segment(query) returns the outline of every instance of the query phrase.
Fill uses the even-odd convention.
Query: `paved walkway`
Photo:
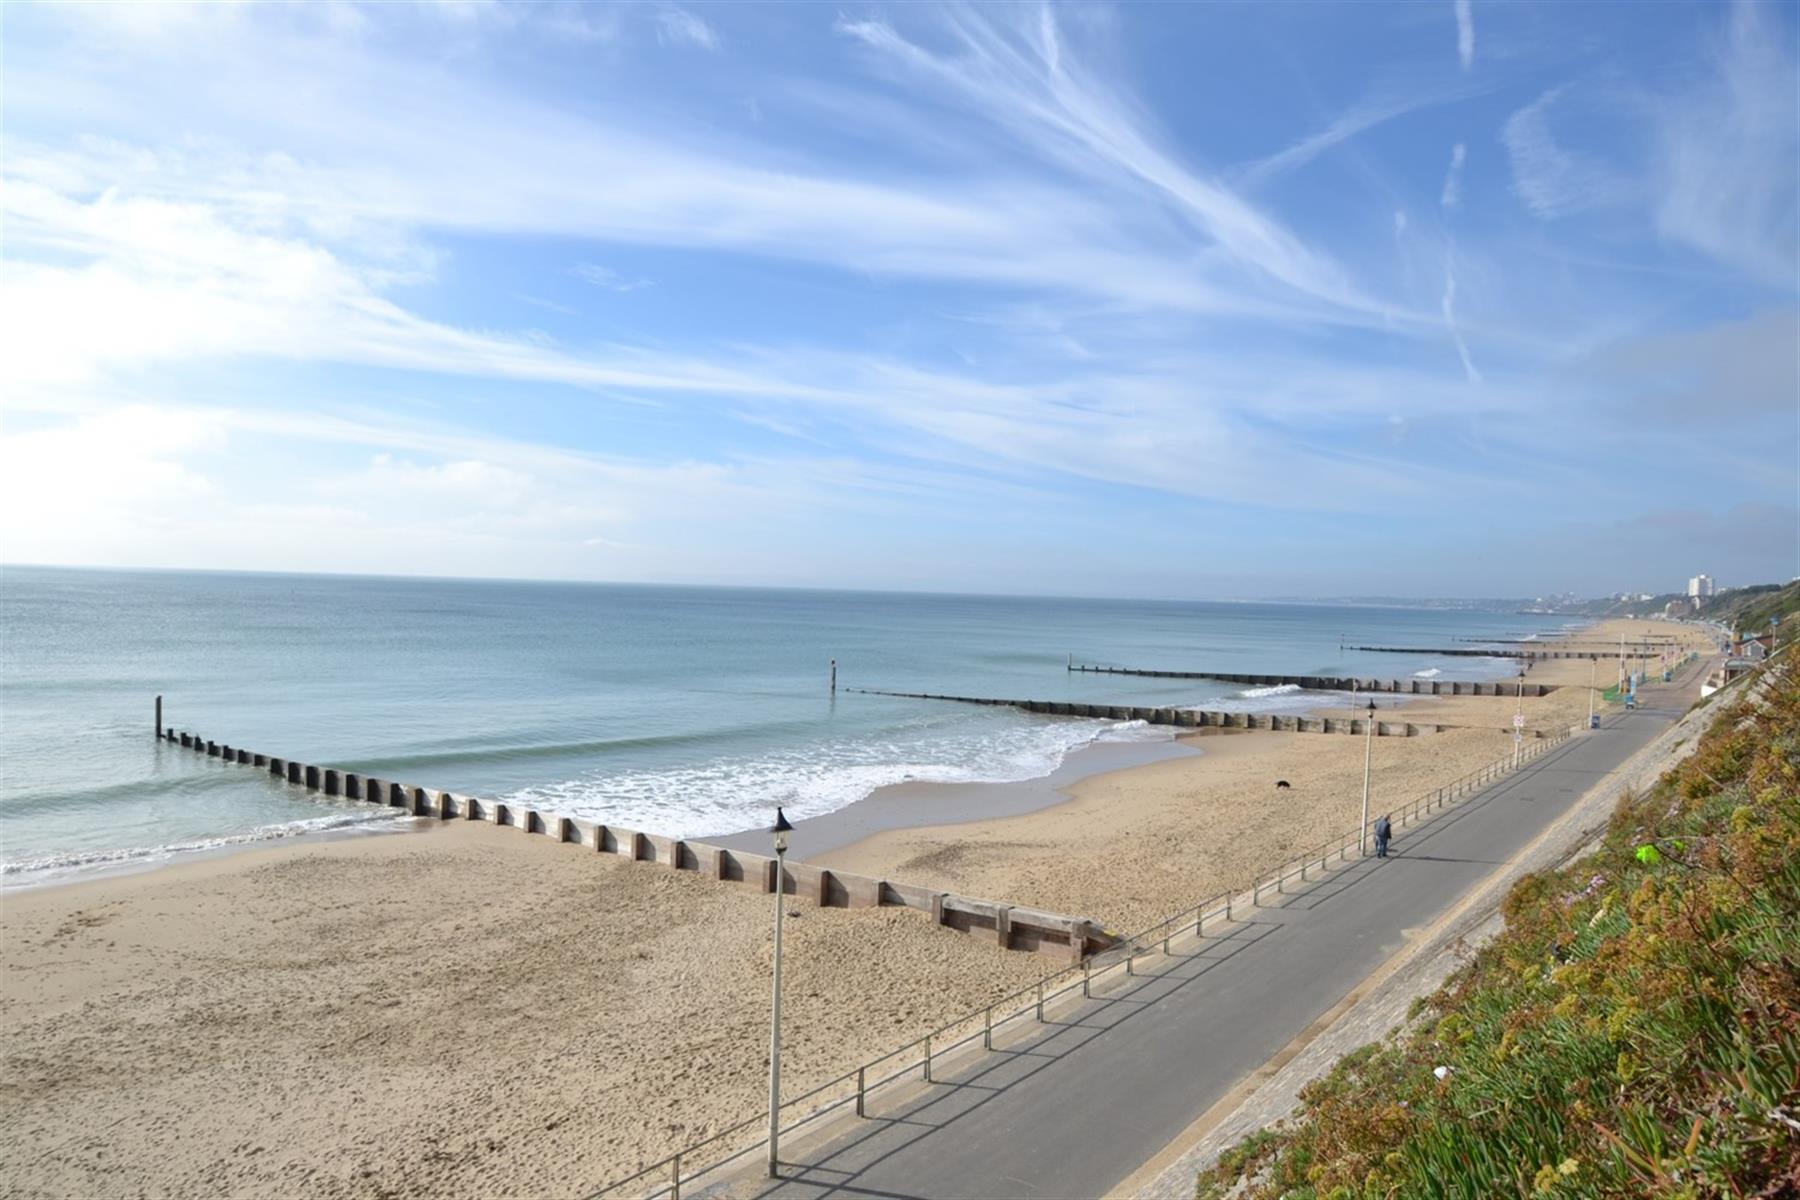
[[[812,1138],[783,1143],[784,1180],[758,1182],[746,1175],[700,1193],[793,1197],[1077,1197],[1102,1195],[1156,1155],[1234,1085],[1302,1032],[1405,943],[1410,931],[1428,925],[1567,810],[1571,803],[1677,719],[1694,693],[1687,672],[1678,684],[1645,693],[1646,708],[1610,717],[1601,730],[1574,739],[1421,826],[1398,831],[1390,857],[1336,866],[1321,880],[1183,945],[1171,955],[1140,960],[1137,977],[1058,1012],[1047,1023],[1015,1022],[993,1051],[938,1065],[934,1084],[872,1100],[866,1120],[845,1119]]]

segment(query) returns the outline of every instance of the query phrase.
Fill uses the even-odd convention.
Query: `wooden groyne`
[[[1077,963],[1116,944],[1118,939],[1094,921],[786,860],[778,886],[776,858],[551,814],[529,807],[386,780],[343,769],[307,764],[209,740],[193,733],[161,727],[161,696],[156,702],[157,739],[224,762],[250,767],[312,792],[401,809],[414,816],[481,821],[588,847],[596,852],[748,885],[770,895],[777,890],[807,897],[822,907],[903,907],[928,913],[934,924],[995,941],[1002,949],[1032,951]]]
[[[1402,647],[1361,645],[1344,647],[1355,651],[1381,653],[1523,659],[1604,659],[1616,656],[1616,652],[1597,651],[1507,650],[1482,649],[1467,647]]]
[[[1351,691],[1421,695],[1471,696],[1516,695],[1519,685],[1513,681],[1461,681],[1413,678],[1402,680],[1361,679],[1344,677],[1252,674],[1198,670],[1186,671],[1112,667],[1071,663],[1066,669],[1071,672],[1166,678],[1205,679],[1261,686],[1296,686],[1306,690]],[[1525,683],[1522,695],[1540,697],[1554,691],[1559,685]]]
[[[1506,638],[1454,637],[1453,642],[1491,645],[1514,645],[1560,647],[1575,646],[1601,646],[1616,647],[1617,639],[1568,637]],[[1627,646],[1675,646],[1680,644],[1677,639],[1665,637],[1635,638],[1627,641]]]
[[[1106,719],[1116,721],[1142,721],[1148,724],[1186,728],[1208,727],[1318,733],[1364,734],[1370,724],[1366,718],[1308,717],[1284,714],[1212,711],[1189,708],[1128,706],[1017,699],[1002,699],[864,689],[846,689],[861,694],[1013,708],[1036,714]],[[1462,726],[1379,720],[1375,722],[1375,735],[1385,737],[1412,737]]]

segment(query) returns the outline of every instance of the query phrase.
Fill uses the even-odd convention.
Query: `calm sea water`
[[[820,815],[900,780],[1016,780],[1050,773],[1070,751],[1098,739],[1166,737],[1165,731],[983,708],[848,694],[846,687],[1238,709],[1318,708],[1319,698],[1218,683],[1069,675],[1065,659],[1118,665],[1393,677],[1438,671],[1451,678],[1493,677],[1511,671],[1505,660],[1353,654],[1339,643],[1447,646],[1457,636],[1515,636],[1561,628],[1554,617],[1396,609],[163,572],[118,572],[9,567],[0,572],[0,864],[8,884],[304,831],[405,819],[364,805],[326,799],[153,740],[152,697],[165,695],[165,722],[238,747],[432,787],[524,800],[552,811],[686,837],[724,833],[764,823],[777,802],[797,816]],[[839,695],[827,692],[827,661],[839,660]]]

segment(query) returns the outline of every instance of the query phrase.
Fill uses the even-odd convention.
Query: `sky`
[[[1800,574],[1800,261],[1795,4],[1128,4],[1123,6],[471,3],[5,5],[0,399],[0,557],[9,562],[1154,597],[1493,596],[1681,590],[1700,571],[1730,586]]]

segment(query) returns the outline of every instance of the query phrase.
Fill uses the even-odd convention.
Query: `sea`
[[[121,571],[8,566],[0,569],[0,885],[29,885],[324,831],[400,829],[397,811],[322,796],[154,739],[153,698],[164,697],[164,723],[237,748],[679,837],[719,835],[767,824],[777,803],[796,819],[832,812],[892,783],[1026,780],[1043,776],[1095,742],[1168,739],[1170,731],[1137,723],[1034,716],[1016,710],[867,695],[857,689],[1259,711],[1315,711],[1335,699],[1294,689],[1068,672],[1069,662],[1161,669],[1378,677],[1498,678],[1517,669],[1509,658],[1357,653],[1352,645],[1447,647],[1467,638],[1528,638],[1562,631],[1565,618],[1507,612],[1295,604],[1190,602],[169,571]]]

